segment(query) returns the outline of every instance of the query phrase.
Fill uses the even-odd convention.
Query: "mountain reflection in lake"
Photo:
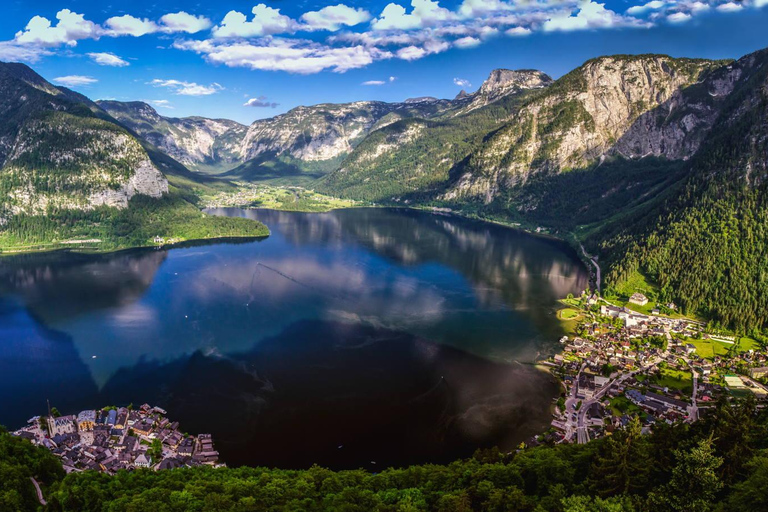
[[[317,214],[227,209],[213,213],[254,217],[266,223],[273,233],[267,240],[194,245],[170,250],[144,250],[97,256],[62,253],[0,259],[0,389],[13,391],[13,399],[0,401],[0,423],[15,427],[44,410],[46,397],[63,410],[145,401],[161,405],[190,432],[212,432],[226,462],[304,467],[314,462],[335,467],[379,467],[468,456],[478,446],[500,445],[508,449],[548,424],[550,404],[558,389],[548,375],[523,363],[550,349],[562,331],[553,313],[558,298],[586,287],[588,274],[572,252],[560,244],[492,225],[404,210],[360,209]]]

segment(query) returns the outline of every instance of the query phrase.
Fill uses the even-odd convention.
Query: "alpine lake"
[[[305,468],[315,463],[328,467],[377,469],[426,462],[444,462],[471,455],[477,448],[496,446],[507,450],[548,428],[559,383],[533,362],[556,351],[564,327],[556,317],[557,300],[588,286],[588,272],[573,250],[562,243],[492,224],[414,210],[365,208],[319,213],[294,213],[265,210],[216,209],[208,213],[254,218],[266,224],[273,234],[265,239],[204,242],[170,248],[133,250],[99,255],[64,252],[13,256],[0,258],[0,423],[13,430],[47,409],[46,400],[66,415],[110,405],[157,404],[188,433],[213,433],[216,447],[227,464]]]

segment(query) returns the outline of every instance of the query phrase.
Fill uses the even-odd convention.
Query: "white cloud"
[[[86,86],[98,82],[98,80],[94,78],[89,76],[75,75],[70,75],[54,78],[52,82],[68,87]]]
[[[424,49],[414,46],[408,46],[397,51],[397,57],[401,59],[410,61],[419,59],[428,54]]]
[[[461,48],[471,48],[476,47],[480,45],[482,41],[478,38],[467,36],[454,41],[454,46]]]
[[[441,22],[451,20],[457,17],[454,13],[447,9],[440,7],[438,1],[428,0],[412,0],[411,3],[412,8],[411,13],[407,13],[405,8],[398,4],[392,3],[387,5],[377,19],[373,20],[371,26],[377,30],[408,30],[422,27],[433,26]]]
[[[393,82],[398,78],[394,76],[390,76],[387,80],[371,80],[363,82],[361,85],[370,86],[377,86],[384,85],[387,83],[391,83]]]
[[[666,5],[664,1],[658,0],[653,0],[645,4],[631,7],[626,10],[627,14],[636,15],[645,13],[649,11],[656,10],[660,9]]]
[[[361,8],[357,9],[339,3],[338,5],[325,7],[317,11],[306,12],[301,16],[301,20],[306,24],[300,28],[304,30],[318,30],[337,31],[344,26],[354,26],[367,21],[371,20],[371,14],[366,10]]]
[[[464,88],[470,88],[473,86],[472,85],[469,81],[469,80],[461,78],[453,78],[453,83],[458,86]]]
[[[764,6],[768,5],[768,0],[755,0],[754,5],[757,8],[761,8]]]
[[[161,30],[168,33],[176,33],[181,32],[193,34],[212,27],[212,22],[207,18],[203,16],[197,16],[189,14],[183,11],[175,13],[170,13],[166,14],[160,18]]]
[[[532,33],[531,29],[524,27],[518,26],[509,29],[504,32],[509,36],[516,37],[523,37],[531,34]]]
[[[156,32],[160,29],[153,21],[146,19],[142,19],[126,14],[126,15],[111,17],[105,21],[105,26],[107,27],[106,34],[115,37],[127,35],[138,37]]]
[[[444,52],[449,49],[451,45],[448,42],[432,40],[427,42],[420,47],[412,45],[400,49],[396,52],[396,56],[401,59],[409,61],[417,60],[427,55]]]
[[[275,102],[271,102],[267,101],[267,96],[258,96],[260,97],[251,98],[244,103],[243,106],[253,107],[260,108],[276,108],[279,104]]]
[[[75,13],[67,9],[62,9],[56,14],[57,22],[55,26],[46,17],[35,16],[29,21],[24,30],[16,33],[14,42],[22,44],[34,44],[46,46],[57,46],[63,44],[74,46],[78,40],[90,38],[98,38],[99,32],[99,25],[85,19],[84,15]]]
[[[162,99],[160,100],[149,100],[148,102],[159,108],[173,109],[174,107],[171,105],[169,100]]]
[[[165,87],[170,89],[175,93],[173,94],[188,96],[204,96],[213,94],[224,89],[222,86],[217,83],[213,83],[207,86],[191,82],[181,81],[172,79],[168,80],[158,79],[153,79],[150,84],[156,87]]]
[[[734,2],[730,2],[721,4],[716,7],[717,10],[721,12],[736,12],[741,10],[745,7],[742,4]]]
[[[205,41],[185,41],[174,43],[174,47],[195,52],[204,55],[207,61],[232,67],[244,67],[252,69],[283,71],[302,74],[316,73],[325,70],[344,72],[351,69],[364,67],[377,60],[392,58],[392,53],[377,48],[360,45],[345,47],[331,47],[305,40],[277,38],[267,38],[253,42],[241,41],[231,42],[209,40]]]
[[[106,52],[97,52],[95,53],[87,53],[88,56],[95,62],[100,65],[107,66],[120,67],[124,67],[129,65],[129,63],[120,57],[114,54]]]
[[[462,16],[467,18],[471,17],[480,16],[492,12],[496,12],[514,10],[516,6],[515,5],[498,0],[464,0],[459,8],[459,12]],[[521,1],[517,3],[522,7],[524,5]]]
[[[636,18],[622,16],[610,10],[605,8],[605,4],[596,3],[591,0],[585,0],[580,3],[578,13],[574,16],[568,11],[563,11],[553,16],[543,24],[543,31],[567,31],[582,30],[600,28],[608,28],[624,26],[648,26]]]
[[[53,52],[37,46],[18,44],[14,41],[0,41],[0,60],[10,62],[22,61],[32,63],[36,62],[41,58],[45,56],[51,56]]]
[[[675,12],[667,16],[667,20],[672,23],[682,23],[687,21],[691,19],[692,17],[690,14],[682,12]]]
[[[246,15],[234,10],[230,11],[224,18],[221,24],[213,29],[213,35],[220,38],[239,37],[252,37],[283,33],[292,33],[296,31],[298,24],[288,16],[280,14],[280,10],[269,7],[262,3],[252,8],[253,19],[248,21]]]

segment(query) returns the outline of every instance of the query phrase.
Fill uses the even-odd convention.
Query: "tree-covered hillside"
[[[50,511],[274,511],[297,510],[380,511],[508,511],[605,512],[665,510],[687,512],[758,510],[768,509],[768,416],[757,412],[753,400],[734,405],[722,402],[704,419],[694,424],[656,425],[650,435],[641,435],[641,425],[636,421],[609,436],[583,445],[545,445],[504,455],[495,450],[478,451],[473,458],[444,465],[427,465],[384,469],[378,474],[362,470],[334,471],[315,466],[302,471],[246,467],[227,469],[199,468],[156,471],[121,471],[114,476],[93,472],[74,473],[62,478],[60,466],[55,468],[47,451],[4,433],[0,434],[0,508],[20,511],[37,509],[29,476],[39,477]]]
[[[63,88],[56,88],[25,65],[0,63],[0,251],[21,251],[84,247],[90,250],[104,250],[152,244],[155,236],[175,241],[222,236],[265,236],[269,231],[258,222],[210,217],[201,213],[193,204],[199,191],[229,186],[226,182],[216,182],[200,178],[117,122],[97,105],[83,96]]]
[[[711,133],[696,156],[687,164],[684,179],[660,205],[640,213],[629,222],[612,223],[591,237],[590,243],[598,248],[609,264],[608,280],[612,283],[620,282],[640,270],[659,283],[661,300],[675,300],[688,312],[695,312],[722,325],[743,330],[768,327],[768,277],[766,263],[768,252],[768,51],[746,57],[748,66],[738,88],[731,95]]]

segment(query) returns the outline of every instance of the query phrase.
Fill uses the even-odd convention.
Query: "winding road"
[[[578,243],[584,257],[588,259],[592,263],[595,268],[596,276],[596,288],[598,292],[601,292],[601,284],[602,280],[601,275],[601,270],[599,265],[597,262],[596,258],[588,254],[583,246],[583,244],[579,241]]]
[[[41,505],[46,506],[47,504],[46,500],[44,498],[40,487],[38,483],[34,477],[29,477],[32,482],[35,488],[37,494],[37,498],[38,500]]]

